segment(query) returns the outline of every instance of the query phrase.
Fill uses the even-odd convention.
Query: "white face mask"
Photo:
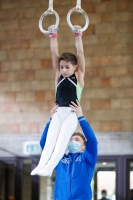
[[[104,193],[102,193],[102,197],[104,197],[105,199],[106,195],[105,193]]]
[[[81,144],[78,142],[74,140],[72,140],[68,145],[68,151],[71,153],[75,153],[80,151],[81,149]]]

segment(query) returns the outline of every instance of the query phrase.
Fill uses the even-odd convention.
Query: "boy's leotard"
[[[73,75],[70,75],[72,76],[66,78],[61,75],[57,85],[56,88],[56,102],[59,106],[60,107],[69,107],[69,105],[71,102],[72,101],[76,103],[76,99],[80,102],[82,91],[83,89],[77,81],[77,79],[74,73]]]

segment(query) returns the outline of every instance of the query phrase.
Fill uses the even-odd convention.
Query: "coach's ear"
[[[84,147],[83,145],[81,150],[84,152],[85,148],[85,144]]]
[[[85,150],[86,146],[84,144],[83,150]]]

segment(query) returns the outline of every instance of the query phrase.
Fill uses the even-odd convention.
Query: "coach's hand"
[[[77,117],[83,116],[82,108],[81,107],[79,102],[77,101],[79,100],[76,100],[77,104],[76,104],[73,102],[72,101],[70,105],[69,105],[75,113],[76,113]]]

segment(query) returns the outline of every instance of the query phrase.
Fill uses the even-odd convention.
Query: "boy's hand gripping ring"
[[[73,8],[68,12],[67,17],[67,22],[69,26],[72,30],[74,33],[80,33],[84,31],[88,28],[89,24],[89,20],[88,16],[85,11],[81,9],[81,0],[77,0],[77,4],[76,7]],[[75,29],[70,20],[70,17],[73,12],[78,12],[83,14],[85,18],[85,20],[86,22],[84,27],[79,30]]]
[[[49,0],[49,5],[48,10],[43,13],[39,20],[39,28],[42,33],[47,34],[53,33],[57,32],[59,23],[59,16],[57,12],[53,10],[53,0]],[[51,31],[47,31],[43,29],[42,24],[42,22],[45,16],[49,14],[54,14],[56,18],[56,22],[54,26],[54,30],[53,28],[51,33]]]

